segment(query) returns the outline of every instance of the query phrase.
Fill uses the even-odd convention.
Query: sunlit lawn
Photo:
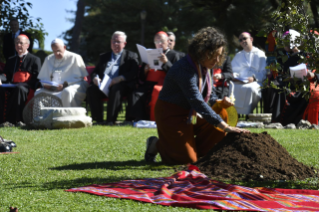
[[[30,131],[18,128],[0,128],[0,135],[15,141],[18,147],[14,149],[20,154],[0,155],[0,186],[0,211],[7,211],[8,206],[16,206],[21,211],[197,211],[192,209],[167,207],[128,200],[123,200],[80,193],[64,192],[65,189],[92,184],[99,184],[129,179],[169,176],[174,173],[174,167],[165,166],[159,163],[155,165],[148,165],[143,160],[145,148],[145,139],[149,136],[157,134],[155,129],[140,129],[129,127],[94,126],[90,128],[57,130]],[[300,161],[308,165],[312,165],[318,168],[318,155],[319,149],[317,141],[319,131],[311,130],[268,130],[268,132],[294,156]],[[283,184],[281,186],[295,188],[309,188],[318,189],[317,180],[314,180],[307,184],[303,182],[294,182]],[[244,185],[258,185],[251,182],[240,182]],[[278,183],[269,183],[268,186],[280,186]],[[263,132],[255,129],[254,132]]]

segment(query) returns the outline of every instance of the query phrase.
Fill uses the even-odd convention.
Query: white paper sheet
[[[109,87],[112,80],[109,76],[105,74],[101,83],[99,86],[100,89],[107,97],[109,92]]]
[[[291,77],[294,77],[303,79],[304,76],[306,76],[308,71],[307,72],[307,68],[305,64],[303,63],[296,66],[290,67],[289,66]]]
[[[163,50],[162,48],[156,49],[146,49],[145,47],[138,44],[136,44],[138,50],[141,58],[141,61],[149,65],[151,69],[156,69],[154,70],[161,69],[162,63],[159,59],[159,58],[163,52]]]

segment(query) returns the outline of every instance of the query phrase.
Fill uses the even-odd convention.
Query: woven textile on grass
[[[208,178],[193,167],[192,170],[178,172],[170,177],[154,178],[135,180],[127,180],[115,183],[109,183],[101,185],[92,185],[66,190],[70,192],[84,192],[97,195],[116,198],[131,199],[139,201],[158,204],[168,206],[196,208],[201,209],[260,211],[276,211],[280,212],[299,211],[319,211],[319,191],[312,190],[292,189],[273,189],[260,187],[254,188],[222,183]]]

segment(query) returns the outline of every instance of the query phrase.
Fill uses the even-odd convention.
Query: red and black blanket
[[[92,185],[66,190],[70,192],[84,192],[97,195],[116,198],[131,199],[139,201],[169,206],[196,208],[201,209],[226,210],[265,211],[287,212],[292,211],[319,211],[319,191],[313,190],[291,189],[284,189],[257,187],[253,188],[230,184],[226,184],[222,182],[210,179],[205,175],[196,170],[197,167],[192,167],[187,171],[181,171],[169,177],[151,178],[136,180],[127,180],[119,182],[100,185]]]

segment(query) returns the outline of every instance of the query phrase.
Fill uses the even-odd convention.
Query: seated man
[[[240,45],[242,46],[243,50],[237,53],[233,59],[231,63],[235,79],[234,81],[234,87],[235,107],[239,115],[240,114],[247,114],[252,113],[254,109],[257,105],[261,98],[261,86],[266,77],[266,57],[264,52],[253,46],[253,39],[248,32],[242,32],[239,37]],[[245,79],[245,82],[236,79]]]
[[[43,88],[37,90],[34,95],[36,95],[42,92],[48,93],[52,95],[59,97],[62,101],[63,107],[79,107],[82,103],[86,96],[87,82],[83,80],[88,74],[83,60],[81,56],[77,54],[67,51],[65,46],[62,40],[57,38],[51,42],[51,46],[53,53],[46,58],[39,74],[38,79],[43,82],[53,82],[57,85],[50,85],[43,83]]]
[[[27,52],[30,42],[29,38],[25,35],[19,35],[15,40],[15,48],[17,52],[16,56],[9,57],[5,66],[3,74],[0,75],[1,80],[0,83],[3,86],[0,86],[0,123],[7,121],[11,123],[15,124],[20,121],[23,121],[22,112],[28,97],[29,92],[31,89],[34,90],[38,81],[37,78],[39,71],[41,68],[41,62],[39,58]]]
[[[107,97],[108,99],[107,108],[107,124],[114,124],[122,105],[122,97],[126,96],[130,97],[132,90],[136,84],[136,78],[138,70],[138,55],[133,52],[125,50],[126,41],[127,35],[123,32],[117,31],[113,33],[111,40],[111,51],[101,54],[99,61],[91,75],[92,83],[87,91],[87,97],[93,120],[99,122],[103,122],[103,104],[102,100]],[[99,89],[98,85],[103,79],[106,74],[111,80],[109,94],[107,96]],[[129,111],[132,104],[132,99],[128,97],[128,106],[127,111]],[[128,117],[128,112],[126,112],[126,121],[130,121],[130,117]]]
[[[134,110],[132,110],[132,116],[137,120],[148,119],[155,120],[149,104],[150,104],[151,100],[154,104],[151,105],[155,106],[157,98],[152,100],[152,96],[153,90],[155,85],[159,85],[162,86],[164,81],[165,76],[168,71],[173,65],[176,62],[180,59],[180,55],[177,51],[171,50],[168,46],[168,36],[165,32],[161,31],[155,34],[154,40],[155,48],[162,48],[163,52],[159,60],[163,63],[161,69],[159,70],[150,69],[149,65],[144,63],[142,65],[139,72],[139,79],[141,82],[137,90],[135,90],[133,95],[140,94],[140,98],[134,105]]]

